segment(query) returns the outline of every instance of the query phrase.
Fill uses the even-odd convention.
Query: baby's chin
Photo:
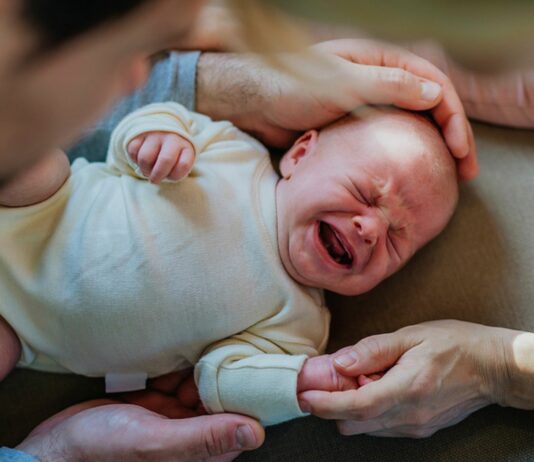
[[[344,296],[354,296],[361,295],[371,290],[380,284],[385,278],[377,280],[371,280],[361,279],[357,281],[347,281],[342,283],[333,281],[318,281],[314,286],[333,293]]]

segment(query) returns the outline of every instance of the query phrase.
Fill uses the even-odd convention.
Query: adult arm
[[[473,135],[460,101],[448,77],[427,61],[403,49],[373,41],[350,39],[320,43],[312,47],[330,64],[322,68],[320,75],[314,77],[314,85],[304,85],[297,78],[273,69],[253,55],[204,53],[199,60],[197,74],[197,110],[216,119],[227,119],[272,146],[285,147],[291,143],[301,131],[322,126],[365,104],[392,104],[409,110],[430,110],[439,126],[453,155],[458,159],[460,176],[466,180],[476,176],[478,169]]]
[[[301,406],[321,417],[340,420],[337,426],[344,435],[365,433],[381,436],[426,437],[440,429],[457,423],[478,409],[492,403],[524,409],[534,409],[534,334],[530,333],[452,320],[440,320],[403,328],[396,332],[369,337],[335,355],[337,370],[348,376],[357,377],[361,383],[368,383],[359,389],[337,393],[305,392],[300,395]],[[385,370],[383,377],[369,383],[365,376]]]
[[[0,185],[0,206],[15,207],[20,207],[32,205],[46,200],[59,190],[69,176],[70,172],[69,164],[64,152],[58,149],[55,149],[40,158],[34,163],[24,168],[17,174],[13,177]]]
[[[415,42],[406,45],[412,52],[430,61],[449,76],[457,91],[467,114],[470,118],[490,123],[518,128],[534,128],[534,69],[530,67],[514,70],[498,71],[482,73],[466,68],[456,61],[438,44],[430,42]]]

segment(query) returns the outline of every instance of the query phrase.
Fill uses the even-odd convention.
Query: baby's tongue
[[[324,228],[325,235],[325,239],[329,246],[329,250],[339,256],[341,256],[346,252],[332,229],[328,224]]]

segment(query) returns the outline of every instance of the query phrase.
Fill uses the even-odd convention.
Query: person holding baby
[[[454,93],[448,91],[443,100],[439,100],[439,94],[434,96],[429,103],[420,102],[414,102],[413,97],[416,93],[412,93],[410,99],[411,103],[404,103],[400,97],[400,100],[396,93],[394,100],[388,101],[387,90],[385,89],[382,95],[377,89],[376,94],[376,101],[373,101],[371,97],[366,101],[380,103],[395,102],[402,106],[407,105],[409,109],[423,109],[432,106],[436,101],[441,101],[434,112],[435,118],[439,123],[441,120],[443,132],[449,145],[449,149],[458,157],[469,159],[469,162],[462,163],[469,166],[463,170],[463,176],[468,178],[476,173],[476,163],[473,162],[474,154],[471,135],[467,129],[467,123],[461,109],[458,109]],[[322,244],[323,251],[326,250],[328,254],[327,259],[329,258],[332,265],[338,265],[337,270],[342,271],[341,267],[345,267],[345,269],[348,264],[351,268],[356,265],[355,260],[359,265],[359,260],[365,260],[365,256],[361,257],[361,254],[356,255],[356,251],[350,249],[348,245],[345,243],[341,233],[336,229],[337,219],[334,219],[332,223],[326,219],[324,220],[316,220],[315,230]],[[290,120],[285,127],[281,125],[277,125],[278,120],[288,121],[288,115],[286,111],[281,111],[282,113],[274,111],[273,112],[268,119],[270,123],[269,129],[264,128],[266,125],[257,120],[254,121],[253,126],[247,126],[246,122],[242,128],[257,132],[258,130],[268,137],[268,133],[272,133],[273,124],[275,127],[278,134],[280,130],[289,129],[297,131],[324,125],[342,116],[345,111],[349,109],[352,109],[360,103],[357,101],[348,102],[347,104],[353,107],[337,107],[333,114],[326,114],[320,110],[316,112],[310,111],[307,112],[306,117],[316,118],[312,121],[309,121],[309,126],[299,126],[299,124],[305,124],[308,122],[300,122],[296,120]],[[54,197],[58,187],[64,189],[65,174],[61,174],[61,168],[53,168],[54,172],[60,173],[52,184],[44,185],[48,188],[44,195],[45,197],[41,196],[40,186],[29,192],[36,195],[30,197],[29,202],[24,198],[21,200],[21,196],[20,191],[13,193],[12,191],[16,188],[17,184],[21,185],[12,176],[10,181],[9,174],[18,171],[21,179],[23,179],[28,172],[23,169],[15,163],[12,159],[4,165],[5,180],[3,192],[8,196],[8,201],[13,198],[17,201],[22,200],[19,204],[12,203],[7,205],[25,205],[39,203],[43,198],[50,197]],[[316,133],[310,132],[298,141],[294,146],[293,150],[297,152],[293,157],[290,155],[286,157],[285,168],[283,161],[282,166],[282,171],[283,179],[281,185],[285,184],[283,180],[290,181],[293,175],[297,179],[304,166],[309,165],[309,159],[316,159],[320,156],[306,156],[311,152],[320,152],[321,150],[319,146],[324,147],[324,144],[319,144],[318,140],[323,136]],[[450,212],[448,213],[444,213],[443,217],[439,219],[435,227],[424,231],[420,235],[416,233],[415,237],[409,236],[412,238],[398,244],[402,252],[400,259],[396,264],[385,264],[382,260],[378,260],[380,264],[375,267],[376,271],[370,279],[368,283],[370,287],[392,271],[398,268],[413,251],[428,240],[431,237],[442,227],[450,216]],[[403,124],[411,124],[415,127],[414,130],[420,130],[416,133],[424,133],[423,140],[435,147],[440,145],[436,137],[436,133],[432,127],[428,123],[428,121],[417,119],[419,121],[415,122],[407,116],[396,114],[388,114],[386,110],[386,114],[379,113],[371,118],[369,124],[375,123],[377,126],[371,126],[370,130],[373,134],[370,139],[376,139],[376,131],[380,131],[379,127],[390,130],[395,127],[395,123],[385,120],[389,118],[395,119],[396,123]],[[48,428],[56,429],[57,433],[57,428],[65,430],[69,428],[69,425],[76,425],[76,423],[83,422],[84,417],[89,421],[98,422],[98,419],[107,414],[105,413],[116,413],[119,415],[123,412],[127,413],[132,412],[132,408],[125,405],[121,409],[120,405],[114,405],[116,406],[90,409],[71,416],[64,416],[65,420],[63,422],[54,424],[57,426],[50,425]],[[403,207],[404,196],[393,195],[393,199],[388,199],[388,194],[392,194],[391,190],[386,194],[381,192],[382,190],[388,182],[384,180],[380,181],[378,177],[378,185],[375,185],[378,192],[373,192],[372,197],[365,196],[357,191],[353,192],[353,196],[352,201],[359,201],[362,207],[364,204],[372,210],[382,208],[376,204],[380,204],[380,200],[382,195],[386,196],[386,199],[391,200],[395,203],[391,208],[395,210],[396,214],[400,210],[402,216],[402,210],[410,210]],[[375,369],[371,369],[370,366],[361,368],[346,374],[347,377],[352,375],[356,377],[359,385],[366,385],[361,387],[361,390],[364,391],[366,386],[368,386],[370,390],[372,384],[369,384],[370,381],[376,381],[378,385],[383,379],[379,376],[388,368],[387,364],[383,364],[378,362],[374,364]],[[72,137],[82,124],[86,123],[86,114],[80,115],[78,119],[71,117],[68,124],[61,127],[61,130],[56,126],[52,127],[56,129],[56,136],[53,141],[51,136],[42,138],[45,147],[47,142],[50,144],[50,148],[52,148],[54,143],[64,142]],[[234,420],[224,420],[226,425],[223,429],[234,429],[237,422],[242,425],[249,425],[248,429],[253,429],[253,443],[249,446],[247,445],[235,446],[233,441],[230,441],[227,446],[221,446],[223,453],[226,449],[233,450],[237,450],[258,445],[261,441],[261,433],[258,426],[256,426],[248,419],[237,417],[233,417]],[[313,386],[307,385],[301,385],[304,387],[299,390],[301,391],[307,391],[303,394],[302,394],[299,403],[299,407],[301,411],[313,410],[314,406],[316,406],[316,399],[320,402],[330,403],[328,399],[332,398],[339,399],[337,394],[330,394],[321,396],[314,395],[315,391],[311,391],[307,392],[308,389],[315,390],[319,390]],[[133,85],[138,81],[136,76],[142,75],[142,71],[138,71],[143,69],[143,61],[138,60],[132,68],[132,72],[126,80],[117,79],[116,82],[121,84],[115,87],[115,93],[109,91],[108,95],[114,96],[118,94],[122,91],[127,91],[129,88],[129,84]],[[39,169],[44,169],[45,173],[48,166],[49,159],[55,158],[54,163],[58,160],[63,159],[62,154],[56,151],[51,157],[42,157],[39,161],[34,164],[37,172],[36,177],[31,177],[27,184],[31,184],[35,185],[35,178],[41,178],[43,175]],[[39,439],[46,441],[46,425],[41,432],[37,432],[33,437],[28,440],[27,444],[21,446],[22,449],[26,448],[32,452],[30,448],[44,450],[40,443]],[[35,140],[27,140],[25,146],[22,142],[21,154],[21,161],[25,156],[22,154],[26,154],[27,159],[37,159],[38,155],[35,150]],[[116,166],[122,164],[123,165],[129,165],[131,170],[135,171],[130,162],[135,162],[136,153],[135,146],[130,148],[130,155],[128,159],[125,155],[126,146],[122,146],[123,150],[122,155],[122,161],[119,160]],[[410,216],[410,214],[405,211],[403,217],[388,218],[393,221],[397,220],[402,223],[406,222],[407,225],[411,225],[411,220],[415,220],[419,215]],[[151,421],[157,421],[157,418],[151,414],[143,415],[141,410],[136,409],[135,412],[142,414],[132,415],[134,419],[147,419],[147,425]],[[442,86],[444,93],[448,86],[448,81],[438,72],[433,70],[429,73],[435,72],[435,76]],[[303,100],[312,104],[312,96],[304,93],[304,97],[296,91],[296,101],[302,102]],[[215,111],[213,115],[217,118],[227,118],[231,120],[233,118],[239,119],[236,113],[229,112],[228,117],[222,117],[220,111],[219,107],[219,112]],[[384,150],[390,153],[384,153],[387,159],[392,160],[396,159],[398,161],[399,159],[395,157],[391,147],[384,146]],[[454,205],[455,199],[455,194],[454,192],[448,197],[449,201],[449,205],[445,209],[450,211]],[[407,80],[407,87],[405,88],[407,95],[415,88],[413,80]],[[313,372],[311,378],[304,374],[304,382],[309,379],[309,383],[317,383],[321,377],[313,377]],[[297,273],[293,273],[292,275],[294,279],[309,286],[309,282],[306,276],[300,281]],[[337,53],[335,52],[332,54],[343,56],[345,44],[338,44],[339,49]],[[393,164],[397,166],[397,174],[406,175],[406,171],[402,169],[403,165]],[[419,69],[419,62],[415,57],[411,58],[416,65],[414,67],[414,74],[418,75],[416,71]],[[142,172],[142,165],[140,165],[140,169],[137,173],[138,177],[142,174],[149,177],[153,172]],[[354,222],[354,229],[359,230],[358,225],[362,227],[361,230],[364,231],[363,224],[356,219]],[[176,177],[169,179],[177,179],[183,176],[183,172],[190,169],[186,168],[176,173]],[[337,128],[341,130],[346,129],[343,124],[349,124],[350,121],[344,120]],[[425,160],[420,157],[413,161],[418,164],[425,165]],[[375,73],[369,81],[373,82],[381,82],[380,77],[379,76],[378,80]],[[435,192],[431,192],[430,196],[435,200],[440,200],[440,197]],[[429,213],[424,208],[418,208],[419,212],[425,216]],[[429,185],[425,181],[432,181],[422,172],[422,179],[428,178],[421,183]],[[401,225],[397,228],[394,227],[395,232],[402,234],[403,230]],[[60,66],[54,69],[53,67],[48,69],[40,68],[50,72],[55,70],[57,71],[62,68]],[[5,373],[12,365],[15,360],[12,357],[10,363],[4,370]],[[415,139],[404,139],[400,141],[410,143],[415,143]],[[339,367],[341,367],[348,362],[338,359]],[[428,72],[424,72],[423,78],[431,79],[431,78]],[[143,182],[149,190],[155,186],[148,183]],[[202,150],[198,151],[199,161],[202,162]],[[374,168],[383,173],[384,165]],[[129,449],[121,447],[123,454],[127,454]],[[318,410],[317,413],[335,412],[325,409],[324,411]],[[110,66],[109,70],[116,70],[112,65],[112,60],[109,61]],[[84,448],[85,451],[90,445],[90,441],[85,441],[86,446]],[[189,159],[197,155],[196,148],[194,153],[189,155]],[[372,244],[373,238],[361,238],[365,241],[369,240]],[[188,178],[186,178],[178,185],[186,184]],[[333,363],[329,360],[327,369],[333,366]],[[371,171],[369,174],[371,178],[376,175],[372,174],[377,172]],[[188,135],[181,129],[179,135]],[[195,147],[194,139],[190,139],[191,145]],[[6,332],[11,332],[7,326],[3,327]],[[436,150],[443,152],[443,145]],[[333,288],[328,282],[324,287]],[[350,406],[346,406],[346,412],[350,412]],[[73,102],[66,101],[61,104],[70,104]],[[161,435],[163,442],[165,435],[165,431]],[[396,249],[395,247],[396,243],[388,244]],[[395,234],[394,239],[399,239],[399,235]],[[384,383],[388,377],[387,372],[384,378]],[[31,114],[35,117],[39,118],[39,114]],[[55,133],[45,130],[47,134],[53,134]],[[269,107],[265,106],[262,108],[269,111]],[[62,62],[66,67],[68,60]],[[24,193],[29,190],[25,188],[22,188]],[[30,74],[28,83],[32,83]],[[159,176],[155,178],[156,182],[160,180]],[[42,460],[47,460],[38,453],[38,457],[43,457]],[[170,448],[175,451],[180,451],[180,449]],[[96,102],[100,104],[104,104],[101,100]],[[302,174],[301,178],[305,178],[308,176]],[[413,203],[414,196],[409,197]],[[433,151],[422,148],[422,151]],[[401,180],[390,180],[394,183]],[[454,121],[455,125],[451,126],[451,121]],[[324,136],[328,138],[328,130]],[[143,441],[139,437],[136,442]],[[444,169],[450,172],[450,167]],[[305,267],[310,262],[304,262]],[[354,354],[349,354],[349,357],[354,357]],[[331,402],[333,409],[334,407],[334,402]],[[368,93],[372,96],[373,92],[372,91]],[[10,83],[8,79],[3,81]],[[286,197],[292,197],[289,193]],[[413,229],[419,229],[415,225]],[[410,246],[405,242],[411,242]],[[327,392],[332,391],[327,389],[328,390],[322,390]],[[195,425],[192,419],[191,425]],[[105,460],[104,456],[102,456],[101,460]],[[172,2],[161,2],[169,4]],[[465,125],[462,127],[460,121]],[[319,168],[322,164],[318,166],[313,168]],[[16,352],[16,345],[13,347]],[[185,425],[180,428],[187,428]],[[116,447],[109,450],[116,450]],[[67,460],[74,460],[72,457]],[[43,152],[51,152],[49,151],[43,150]],[[166,172],[167,175],[162,176],[168,176],[169,172]],[[347,395],[339,395],[343,399],[342,397]],[[159,428],[157,423],[155,428]],[[351,64],[347,61],[345,64]],[[128,84],[128,85],[125,85],[125,80]],[[93,104],[94,104],[94,101],[89,101]],[[250,117],[247,122],[250,123]],[[36,165],[40,162],[43,162],[39,165]],[[462,167],[459,172],[462,173]],[[333,182],[333,184],[338,184],[337,182]],[[236,454],[234,454],[228,457],[232,457]],[[378,88],[381,86],[377,83]],[[331,47],[336,45],[328,45]],[[366,74],[364,70],[362,74]],[[420,93],[424,95],[424,91]],[[141,132],[145,134],[149,132]],[[11,138],[7,138],[7,142]],[[66,165],[64,161],[62,165]],[[65,168],[62,172],[66,172]],[[130,170],[128,174],[132,174]],[[378,186],[382,185],[382,189]],[[290,268],[294,265],[290,264]],[[341,289],[345,291],[349,289]],[[220,418],[218,422],[222,422]],[[185,447],[189,447],[186,443]],[[455,118],[450,116],[455,115]],[[325,396],[328,397],[325,401]],[[199,162],[199,169],[201,165]],[[422,207],[423,203],[419,205]],[[61,136],[59,136],[60,132],[61,131]],[[27,148],[27,150],[23,149],[22,148]],[[42,114],[41,117],[45,117]],[[15,139],[12,136],[11,139]],[[24,162],[18,162],[21,164]],[[337,226],[342,227],[339,224]],[[240,411],[238,408],[236,411]],[[160,458],[159,460],[165,460]],[[180,120],[179,116],[177,119]],[[417,221],[413,222],[416,224]],[[311,360],[309,360],[311,365]],[[169,458],[168,460],[173,460]],[[153,432],[154,435],[155,430]]]

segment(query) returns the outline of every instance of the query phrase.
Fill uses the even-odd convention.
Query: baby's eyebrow
[[[407,211],[413,210],[420,205],[410,200],[408,195],[402,190],[405,188],[399,187],[398,191],[392,192],[392,181],[389,179],[381,178],[374,176],[371,181],[373,190],[371,192],[375,197],[384,198],[386,199],[386,206],[389,208],[395,208],[396,210]],[[392,229],[397,230],[404,229],[407,225],[408,222],[405,216],[399,217],[397,213],[392,216],[388,214]],[[406,214],[401,212],[403,216]]]

